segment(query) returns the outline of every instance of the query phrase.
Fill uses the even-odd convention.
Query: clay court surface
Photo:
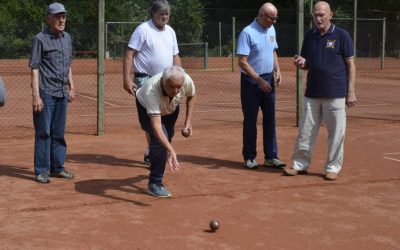
[[[0,177],[0,229],[1,249],[400,249],[400,141],[398,137],[399,124],[349,119],[345,148],[345,163],[339,179],[333,183],[323,180],[323,166],[326,150],[325,144],[326,132],[322,127],[309,175],[291,177],[283,176],[282,171],[261,167],[257,170],[247,170],[242,167],[240,129],[223,130],[197,129],[192,138],[187,139],[177,135],[173,140],[183,169],[173,173],[167,169],[165,184],[173,194],[172,199],[158,199],[145,194],[148,170],[141,162],[144,142],[144,134],[124,133],[113,133],[102,137],[67,134],[69,149],[67,167],[78,175],[73,181],[54,179],[51,184],[43,185],[34,182],[32,162],[33,156],[33,139],[21,139],[2,141],[0,148],[1,154]],[[297,128],[279,126],[277,130],[281,159],[289,163]],[[209,220],[216,218],[221,224],[220,230],[214,233],[208,230]],[[262,154],[257,159],[262,162]]]
[[[238,99],[238,73],[212,72],[206,75],[193,71],[200,100],[195,110],[194,135],[187,139],[177,134],[173,141],[182,169],[176,173],[167,169],[164,182],[173,195],[172,199],[158,199],[146,194],[148,167],[142,163],[145,144],[144,134],[138,129],[133,101],[122,89],[121,62],[115,62],[116,68],[108,67],[106,78],[111,84],[106,87],[106,136],[95,136],[95,81],[94,68],[77,68],[75,77],[81,81],[78,100],[70,106],[67,138],[68,152],[66,167],[77,174],[74,180],[53,179],[51,184],[44,185],[34,182],[33,165],[33,133],[30,106],[29,72],[26,68],[27,62],[16,61],[13,67],[0,67],[10,96],[8,105],[0,110],[0,249],[400,249],[400,151],[398,98],[399,78],[397,61],[382,72],[371,66],[358,71],[359,106],[349,112],[344,166],[338,180],[333,182],[325,181],[323,166],[326,155],[326,130],[322,126],[315,150],[309,175],[291,177],[283,176],[282,170],[270,169],[261,166],[256,170],[248,170],[242,167],[241,145],[241,114]],[[277,134],[280,158],[289,164],[297,132],[295,125],[295,94],[293,69],[288,66],[284,73],[288,84],[281,87],[277,103]],[[208,223],[216,218],[222,226],[217,232],[209,232]],[[263,162],[261,137],[262,133],[259,126],[257,162]],[[357,118],[369,114],[394,118],[382,120]],[[182,127],[183,111],[176,130]],[[17,69],[25,66],[25,72]],[[23,90],[15,85],[26,86]],[[127,116],[128,120],[120,119]]]

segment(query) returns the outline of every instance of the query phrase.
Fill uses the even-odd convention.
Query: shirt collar
[[[252,25],[253,25],[253,27],[257,30],[261,32],[267,32],[267,30],[271,27],[267,28],[264,28],[260,25],[258,23],[256,19],[257,18],[255,18]],[[272,25],[271,26],[272,28]]]
[[[331,23],[331,24],[328,30],[324,35],[333,33],[335,29],[335,25]],[[315,27],[313,33],[316,34],[320,34],[318,29],[316,28]]]
[[[56,34],[52,32],[48,27],[45,31],[45,33],[49,35],[52,39],[56,39],[62,37],[64,37],[64,32],[59,33],[61,34]]]

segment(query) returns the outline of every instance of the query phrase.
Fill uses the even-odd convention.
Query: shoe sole
[[[164,196],[157,195],[154,193],[148,190],[147,189],[147,193],[152,196],[154,197],[161,198],[171,198],[172,196],[172,194],[171,194]]]
[[[333,181],[337,180],[338,177],[336,176],[332,178],[333,177],[326,177],[326,175],[324,179],[329,181]]]
[[[36,182],[42,184],[47,184],[51,183],[51,182],[50,178],[46,181],[35,179]]]
[[[42,184],[48,184],[52,182],[50,181],[44,182],[42,181],[36,180],[37,183]]]
[[[74,179],[75,178],[74,174],[72,177],[67,177],[54,173],[49,175],[51,176],[49,177],[57,178],[70,179]]]
[[[244,165],[245,168],[250,169],[257,169],[258,167],[258,165],[253,167],[245,166]]]
[[[264,164],[265,167],[273,168],[277,168],[280,169],[285,167],[286,165],[287,164],[275,165],[268,165]]]
[[[292,173],[287,173],[289,172],[284,171],[285,175],[288,176],[304,175],[306,175],[309,173],[306,171],[297,171],[297,173],[296,174]]]

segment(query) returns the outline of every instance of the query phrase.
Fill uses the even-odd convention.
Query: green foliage
[[[172,5],[171,25],[174,29],[177,35],[178,43],[190,43],[201,42],[201,40],[204,23],[203,5],[200,0],[170,0],[170,4]]]

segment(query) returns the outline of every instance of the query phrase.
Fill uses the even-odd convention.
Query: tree
[[[204,22],[203,5],[199,0],[170,0],[172,7],[171,24],[176,32],[178,41],[180,43],[193,43],[200,42],[201,40]]]

